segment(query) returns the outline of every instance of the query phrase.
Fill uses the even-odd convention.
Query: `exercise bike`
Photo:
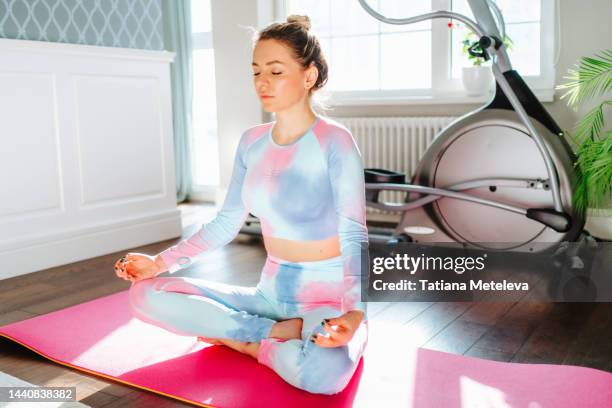
[[[496,84],[494,96],[482,107],[457,118],[440,132],[422,157],[410,182],[406,183],[404,174],[384,169],[366,168],[365,173],[367,207],[401,213],[401,219],[394,228],[368,227],[372,240],[391,242],[458,242],[478,248],[529,252],[546,250],[563,241],[574,241],[583,232],[585,214],[576,210],[572,202],[576,176],[573,165],[576,158],[559,127],[511,65],[503,41],[505,29],[502,13],[491,0],[468,0],[476,21],[451,11],[436,11],[408,18],[388,18],[371,9],[366,0],[359,0],[362,7],[375,18],[388,24],[408,24],[435,18],[452,18],[460,21],[477,34],[481,53],[472,47],[470,52],[491,61]],[[381,202],[378,195],[384,190],[406,192],[404,202]]]

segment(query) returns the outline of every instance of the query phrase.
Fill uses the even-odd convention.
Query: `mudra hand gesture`
[[[138,253],[127,253],[127,254],[115,262],[114,266],[116,275],[121,278],[135,282],[144,279],[152,278],[163,272],[163,268],[159,264],[154,256]]]
[[[323,327],[327,334],[314,334],[310,340],[321,347],[339,347],[348,344],[361,324],[364,316],[364,312],[356,310],[352,310],[336,318],[324,319],[323,323]]]

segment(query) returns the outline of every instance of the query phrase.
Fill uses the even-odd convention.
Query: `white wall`
[[[216,204],[221,206],[230,179],[234,156],[241,134],[248,128],[261,123],[263,118],[261,106],[254,89],[251,64],[252,60],[252,33],[247,27],[258,28],[258,16],[262,13],[257,1],[249,0],[212,0],[211,5],[213,32],[213,42],[215,53],[215,65],[216,81],[220,171],[220,187],[217,194]]]

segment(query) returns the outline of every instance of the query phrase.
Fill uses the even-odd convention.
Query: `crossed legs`
[[[338,308],[325,305],[305,308],[301,305],[274,302],[267,298],[255,287],[244,287],[187,277],[158,277],[134,282],[130,290],[130,306],[135,317],[180,335],[201,337],[219,342],[251,356],[272,369],[290,384],[313,393],[334,394],[344,389],[354,372],[367,342],[367,328],[363,324],[347,346],[328,348],[321,347],[309,341],[310,336],[316,332],[325,333],[321,324],[322,319],[339,315]],[[289,339],[292,325],[279,320],[301,318],[303,322],[298,329],[302,334]]]
[[[200,336],[212,338],[225,338],[249,342],[258,341],[269,336],[277,317],[273,307],[256,288],[237,286],[188,277],[158,277],[151,279],[145,279],[133,283],[130,289],[130,302],[133,314],[141,320],[153,324],[180,335],[191,336]]]

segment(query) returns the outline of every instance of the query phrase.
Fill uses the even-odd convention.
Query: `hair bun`
[[[310,19],[307,15],[291,15],[287,17],[287,23],[295,23],[300,25],[307,31],[311,28],[311,24]]]

